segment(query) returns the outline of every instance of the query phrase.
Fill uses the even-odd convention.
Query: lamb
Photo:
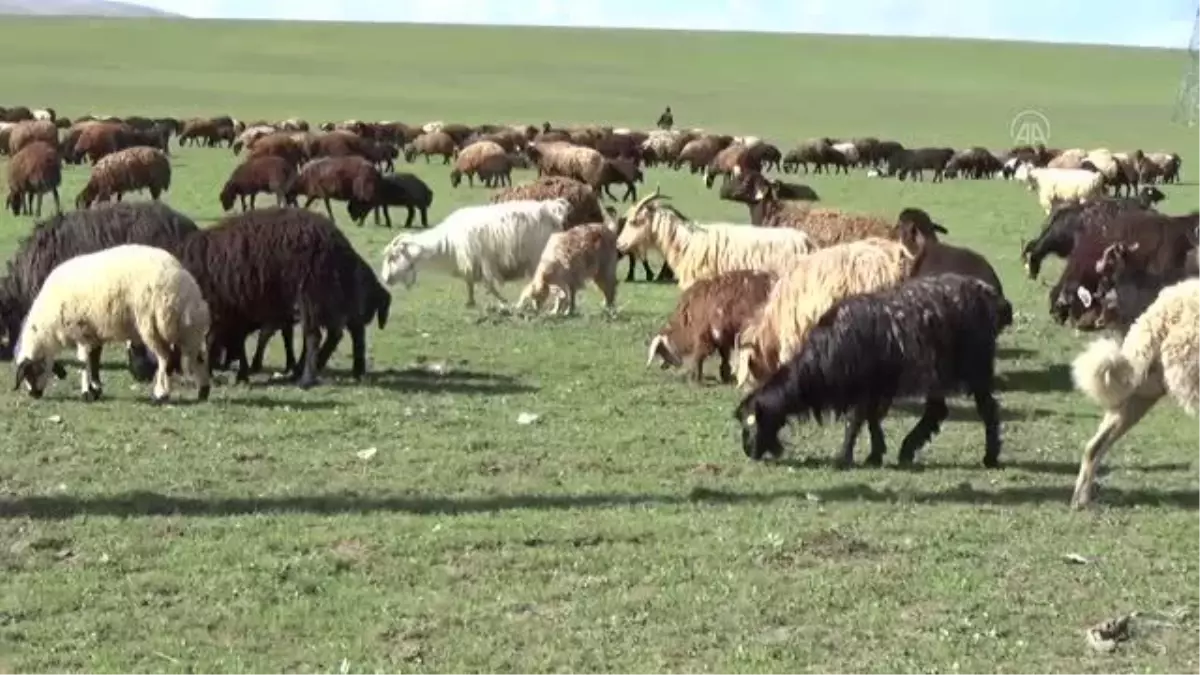
[[[23,214],[34,215],[33,202],[35,195],[37,200],[36,215],[39,219],[42,215],[43,194],[49,192],[53,195],[56,214],[62,213],[58,188],[61,184],[62,176],[62,161],[55,146],[41,141],[37,141],[25,146],[12,157],[8,164],[8,194],[6,203],[16,217]]]
[[[1086,444],[1071,504],[1074,509],[1086,508],[1094,498],[1096,469],[1108,450],[1143,418],[1159,399],[1170,394],[1184,411],[1194,415],[1200,402],[1200,339],[1197,333],[1200,316],[1200,279],[1190,278],[1164,289],[1150,306],[1133,324],[1123,341],[1107,338],[1095,341],[1072,362],[1072,376],[1076,389],[1101,406],[1106,412],[1097,432]]]
[[[700,280],[681,293],[674,310],[666,324],[650,342],[646,367],[651,365],[656,357],[662,358],[662,368],[682,366],[685,360],[689,361],[691,377],[697,383],[702,382],[704,361],[715,352],[721,357],[720,380],[724,383],[734,382],[731,359],[737,337],[766,300],[777,277],[773,273],[750,270],[739,270]]]
[[[1104,195],[1104,175],[1084,169],[1068,169],[1032,168],[1025,163],[1018,167],[1015,178],[1026,182],[1031,191],[1037,191],[1039,202],[1046,214],[1050,213],[1056,202],[1088,202]]]
[[[739,269],[752,269],[781,272],[793,266],[797,259],[816,248],[808,236],[796,230],[759,228],[731,225],[722,227],[714,225],[696,226],[668,206],[652,203],[663,197],[657,187],[653,193],[645,197],[628,210],[624,229],[618,239],[617,246],[621,253],[642,249],[651,244],[659,249],[678,279],[680,288],[684,290],[700,279]]]
[[[464,280],[467,290],[467,307],[475,307],[475,285],[480,282],[494,298],[507,305],[497,286],[504,282],[530,276],[535,272],[550,235],[561,230],[571,204],[564,198],[547,201],[523,200],[459,208],[434,228],[415,234],[400,234],[385,247],[380,275],[388,286],[402,283],[409,288],[416,282],[418,262],[428,260]]]
[[[764,380],[801,349],[809,332],[824,312],[841,299],[856,294],[870,293],[897,285],[911,276],[915,260],[904,244],[891,240],[869,238],[821,249],[796,261],[791,269],[781,270],[780,277],[760,311],[738,337],[736,376],[739,386],[746,388]]]
[[[161,194],[169,190],[171,182],[171,167],[169,159],[160,149],[138,146],[119,151],[106,156],[93,166],[88,182],[76,197],[76,208],[87,208],[96,202],[107,202],[115,195],[118,203],[125,192],[133,192],[145,189],[149,190],[152,199],[157,201]]]
[[[410,143],[404,147],[404,157],[409,163],[413,162],[418,155],[424,155],[427,165],[430,161],[431,156],[438,155],[443,156],[443,164],[448,164],[458,151],[457,145],[451,136],[441,130],[421,134]]]
[[[277,206],[295,205],[294,201],[288,202],[288,188],[296,178],[297,172],[294,166],[288,160],[276,155],[263,155],[252,157],[235,167],[219,194],[219,200],[224,211],[232,210],[236,198],[240,203],[243,212],[247,210],[247,197],[249,197],[249,208],[255,208],[256,195],[261,192],[275,194]]]
[[[372,162],[355,155],[331,157],[323,157],[309,161],[301,167],[295,179],[288,188],[286,196],[288,203],[295,203],[300,194],[307,198],[302,208],[308,209],[317,198],[323,200],[329,220],[334,221],[330,200],[349,201],[353,200],[374,204],[382,177],[379,171]]]
[[[576,311],[576,294],[590,278],[604,296],[604,309],[611,312],[615,301],[617,281],[616,270],[618,261],[616,223],[605,222],[576,226],[565,231],[553,233],[548,240],[532,279],[522,292],[516,304],[518,309],[529,307],[540,310],[550,292],[556,295],[552,314],[574,315]]]
[[[738,404],[734,416],[741,425],[743,452],[753,460],[783,455],[779,434],[791,416],[823,422],[826,417],[848,417],[842,448],[836,464],[844,469],[853,466],[854,445],[866,423],[872,448],[864,464],[881,467],[886,449],[881,422],[896,398],[925,397],[924,415],[901,443],[896,463],[902,467],[912,467],[917,452],[929,442],[949,415],[945,397],[964,390],[972,396],[985,429],[984,467],[999,468],[1001,437],[999,409],[994,392],[999,297],[991,285],[953,273],[912,279],[899,286],[846,298],[829,309],[816,323],[799,353]]]
[[[211,355],[228,346],[238,346],[242,356],[237,376],[239,382],[248,380],[248,367],[242,346],[247,335],[261,328],[291,325],[297,307],[304,338],[304,357],[296,377],[298,387],[305,389],[317,384],[320,332],[324,328],[335,345],[344,328],[349,330],[354,348],[352,375],[358,380],[365,374],[365,322],[355,309],[361,302],[357,271],[365,263],[333,221],[305,209],[290,207],[271,207],[228,216],[214,225],[188,236],[178,248],[178,258],[199,283],[213,316],[208,342]]]
[[[508,178],[506,185],[511,185],[512,161],[499,144],[491,141],[479,141],[468,145],[458,155],[454,167],[450,173],[450,185],[455,188],[461,183],[464,174],[467,178],[467,185],[474,188],[476,175],[488,186],[492,186],[496,179]]]
[[[209,309],[197,283],[172,254],[157,247],[127,244],[71,258],[57,266],[46,278],[25,319],[14,357],[16,391],[24,382],[33,398],[42,397],[51,371],[62,380],[66,373],[54,359],[62,349],[74,346],[84,367],[82,373],[82,397],[89,401],[99,399],[102,390],[99,375],[101,346],[108,342],[137,339],[155,353],[159,364],[154,380],[153,402],[164,403],[171,393],[167,366],[172,348],[178,348],[184,370],[198,382],[198,400],[207,401],[210,392],[209,371],[205,358],[205,337],[210,325]]]
[[[19,335],[21,323],[47,276],[60,263],[76,256],[127,243],[136,243],[159,247],[174,252],[183,239],[199,229],[192,220],[159,202],[106,204],[93,209],[63,213],[36,224],[31,232],[19,245],[7,265],[6,275],[0,280],[0,329],[8,335],[8,347],[0,355],[8,359]]]
[[[603,175],[605,158],[598,151],[592,148],[577,146],[566,143],[535,143],[526,148],[526,154],[538,167],[539,175],[563,176],[576,179],[597,191],[601,189],[601,180]]]
[[[360,222],[365,220],[366,213],[370,210],[374,211],[375,224],[379,224],[379,215],[382,210],[388,228],[392,226],[389,209],[392,206],[404,206],[407,210],[407,217],[404,227],[411,228],[416,211],[420,212],[422,227],[428,227],[428,211],[434,196],[432,191],[427,184],[414,174],[408,173],[383,175],[373,208],[370,204],[353,200],[348,201],[348,212],[352,220]]]
[[[493,193],[490,199],[491,204],[522,200],[549,200],[561,198],[569,201],[570,207],[563,227],[571,227],[584,224],[604,221],[604,214],[597,192],[588,186],[574,179],[555,176],[544,176],[532,182],[509,187]]]
[[[57,147],[58,141],[58,129],[52,121],[25,121],[17,124],[11,129],[8,145],[9,155],[15,155],[23,148],[31,143],[40,141]]]

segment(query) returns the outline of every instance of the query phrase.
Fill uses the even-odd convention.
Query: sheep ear
[[[56,361],[52,364],[51,370],[54,375],[60,380],[66,379],[67,375],[65,368],[60,362]]]
[[[1085,308],[1090,308],[1094,298],[1089,290],[1082,286],[1077,287],[1077,296],[1078,298]]]
[[[13,392],[19,389],[23,380],[25,379],[31,362],[27,359],[24,359],[18,363],[14,371],[14,381]]]

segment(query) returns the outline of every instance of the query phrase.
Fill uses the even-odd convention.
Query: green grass
[[[1085,340],[1047,320],[1045,286],[1022,277],[1018,240],[1035,232],[1042,218],[1033,195],[1003,181],[906,184],[855,177],[807,177],[830,205],[891,216],[907,205],[922,206],[950,228],[952,241],[984,251],[999,270],[1018,314],[999,366],[1007,469],[981,470],[983,429],[966,403],[923,454],[926,472],[836,471],[804,462],[836,451],[841,426],[795,428],[789,463],[757,466],[741,455],[731,414],[739,394],[643,367],[645,344],[672,307],[676,289],[643,283],[621,286],[617,318],[602,318],[594,291],[584,291],[580,318],[517,320],[464,309],[462,284],[426,273],[411,293],[396,289],[391,324],[369,334],[372,378],[359,386],[336,376],[308,393],[284,386],[218,387],[210,404],[151,408],[146,388],[130,384],[111,349],[105,401],[84,405],[71,378],[38,402],[14,392],[0,398],[0,671],[381,671],[1196,672],[1198,665],[1197,423],[1167,402],[1113,451],[1098,508],[1085,514],[1066,509],[1080,453],[1100,414],[1070,386],[1066,367]],[[1168,188],[1167,211],[1184,212],[1197,204],[1197,137],[1169,123],[1182,56],[1179,52],[946,41],[596,31],[142,21],[6,20],[0,26],[3,102],[56,107],[62,114],[232,114],[239,117],[613,123],[646,127],[670,103],[680,124],[767,135],[783,145],[808,136],[879,134],[911,143],[1009,145],[1009,121],[1018,110],[1038,109],[1052,121],[1051,145],[1179,150],[1187,184]],[[226,149],[177,150],[170,204],[207,223],[220,216],[215,192],[236,160]],[[1089,652],[1082,632],[1094,623],[1134,610],[1176,613],[1177,627],[1141,632],[1112,655]],[[696,218],[740,218],[745,213],[687,175],[653,170],[649,177]],[[413,165],[437,191],[432,217],[487,198],[485,190],[449,189],[445,167]],[[395,231],[349,225],[340,209],[339,221],[372,264]],[[2,216],[0,253],[7,255],[32,223]],[[897,411],[886,422],[891,459],[915,416]],[[72,199],[87,171],[71,168],[63,198]],[[418,361],[449,363],[445,376],[422,375]],[[1094,559],[1088,566],[1064,563],[1068,552]],[[532,426],[515,423],[522,411],[542,415]],[[349,367],[345,348],[331,366]]]

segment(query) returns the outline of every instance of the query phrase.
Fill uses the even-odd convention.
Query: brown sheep
[[[751,174],[758,178],[747,183],[748,194],[743,193],[744,199],[749,207],[752,224],[767,227],[790,227],[806,232],[816,246],[822,248],[841,243],[875,237],[886,239],[896,239],[896,229],[886,220],[872,215],[851,213],[834,209],[814,207],[810,202],[790,202],[780,200],[775,193],[775,186],[759,174]]]
[[[81,159],[86,158],[94,165],[106,156],[128,147],[128,135],[131,130],[122,123],[92,122],[81,126],[79,134],[74,146],[70,151],[70,156]]]
[[[58,146],[58,129],[52,121],[29,121],[19,123],[11,129],[8,145],[9,155],[15,155],[28,144],[39,141]]]
[[[520,200],[539,200],[543,201],[561,198],[569,202],[570,208],[564,220],[564,228],[595,222],[603,222],[605,218],[598,196],[589,186],[569,178],[557,177],[543,177],[529,183],[508,187],[493,194],[490,199],[490,203],[496,203]]]
[[[551,291],[556,295],[552,313],[571,315],[576,313],[576,294],[590,278],[604,296],[604,309],[612,311],[615,300],[617,283],[616,270],[619,255],[616,248],[615,222],[585,224],[552,234],[546,244],[532,279],[522,292],[515,307],[521,308],[530,306],[539,311]]]
[[[32,204],[35,196],[37,201],[36,216],[41,218],[43,196],[44,192],[50,192],[54,199],[56,215],[62,213],[58,189],[61,184],[62,163],[56,146],[39,140],[26,145],[12,157],[8,164],[8,186],[9,192],[6,203],[15,215],[35,215]]]
[[[743,156],[748,152],[749,148],[741,143],[733,143],[719,152],[714,157],[703,170],[703,178],[706,187],[711,188],[717,176],[722,176],[728,179],[741,164]]]
[[[626,186],[626,190],[620,201],[637,201],[637,194],[636,183],[644,181],[644,175],[636,162],[627,158],[605,159],[600,182],[602,192],[610,199],[616,199],[609,189],[611,184],[622,184]]]
[[[336,157],[323,157],[312,160],[302,166],[287,192],[286,197],[289,203],[296,203],[297,197],[301,195],[308,197],[302,208],[308,209],[317,198],[323,200],[329,219],[335,221],[329,200],[354,201],[374,205],[382,178],[381,174],[372,162],[356,155]]]
[[[76,198],[76,207],[81,209],[90,207],[94,202],[108,202],[114,195],[119,203],[124,193],[146,189],[150,191],[152,200],[157,201],[162,193],[168,191],[171,183],[171,168],[169,158],[160,149],[138,146],[118,151],[104,157],[93,166],[89,180]]]
[[[219,200],[223,209],[227,212],[233,208],[235,198],[239,200],[244,213],[247,209],[247,197],[249,197],[249,208],[254,209],[257,194],[263,192],[276,195],[277,206],[296,205],[288,199],[288,188],[297,176],[297,167],[289,160],[275,154],[263,154],[256,156],[252,156],[234,168],[219,194]]]
[[[526,154],[538,167],[539,175],[562,176],[572,178],[588,185],[595,190],[600,191],[605,159],[596,149],[564,143],[536,143],[526,148]]]
[[[511,178],[512,162],[500,145],[490,141],[478,141],[462,149],[459,153],[449,177],[452,187],[458,187],[464,174],[468,180],[472,188],[474,179],[477,174],[485,184],[491,186],[497,178],[511,187]]]
[[[286,161],[294,168],[301,166],[308,158],[306,147],[297,142],[291,133],[275,133],[263,136],[248,144],[248,151],[247,156],[251,159],[260,157],[273,156],[280,157]]]
[[[419,136],[404,148],[404,155],[407,162],[412,163],[418,155],[424,155],[427,164],[430,163],[431,156],[438,155],[443,156],[443,164],[449,164],[457,150],[457,145],[451,136],[441,131],[437,131],[430,133],[425,133]]]
[[[715,352],[721,356],[720,379],[724,384],[734,381],[731,357],[739,334],[765,303],[777,277],[770,273],[754,270],[743,270],[730,272],[698,281],[680,294],[675,308],[667,323],[650,342],[646,367],[651,365],[656,357],[662,358],[662,368],[682,366],[685,360],[690,362],[691,378],[698,383],[702,381],[702,369],[704,361]]]
[[[195,118],[184,121],[179,136],[179,146],[202,143],[210,148],[224,141],[231,147],[235,141],[239,132],[231,119],[227,118]]]
[[[678,169],[687,163],[690,173],[694,174],[706,169],[722,150],[728,147],[729,143],[724,143],[722,138],[714,136],[702,136],[686,143],[678,153],[672,167]]]

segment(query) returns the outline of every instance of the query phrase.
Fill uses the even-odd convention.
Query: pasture
[[[1067,365],[1089,338],[1051,323],[1045,295],[1062,262],[1049,259],[1041,283],[1025,279],[1018,250],[1044,220],[1033,193],[1003,180],[928,182],[870,179],[857,170],[850,176],[792,176],[817,188],[824,204],[893,218],[904,206],[920,206],[950,230],[947,240],[983,252],[999,272],[1017,313],[998,360],[1005,469],[981,469],[983,429],[967,400],[952,400],[952,419],[919,457],[925,471],[833,470],[825,461],[841,444],[841,424],[795,426],[784,461],[756,465],[742,455],[732,412],[741,395],[730,386],[687,384],[681,372],[644,368],[646,345],[674,305],[673,285],[621,284],[614,318],[602,315],[594,288],[582,291],[580,317],[523,319],[463,306],[463,283],[423,271],[411,292],[396,287],[389,326],[368,331],[370,376],[357,386],[345,375],[350,351],[343,345],[321,385],[307,392],[257,376],[251,386],[217,386],[209,403],[150,406],[146,386],[132,384],[119,349],[106,349],[106,399],[85,405],[69,378],[37,402],[16,391],[0,398],[0,671],[270,671],[1189,672],[1198,665],[1197,423],[1165,400],[1111,452],[1097,505],[1087,513],[1067,510],[1082,447],[1101,413],[1071,387]],[[1008,148],[1012,116],[1036,108],[1051,121],[1050,145],[1175,151],[1183,155],[1183,184],[1166,186],[1165,212],[1195,209],[1200,162],[1196,133],[1169,123],[1184,54],[1166,51],[923,40],[602,31],[200,22],[5,19],[0,103],[55,107],[61,114],[217,115],[275,119],[583,123],[649,128],[665,104],[674,108],[676,125],[762,135],[784,147],[811,136],[878,135],[907,143]],[[216,194],[237,159],[228,149],[172,146],[174,179],[166,202],[206,224],[222,216]],[[692,218],[747,220],[744,205],[722,201],[689,173],[650,169],[643,191],[658,185]],[[1100,621],[1135,611],[1162,614],[1172,626],[1147,627],[1110,654],[1089,650],[1083,632]],[[485,187],[450,189],[446,166],[408,164],[436,190],[430,221],[488,197]],[[337,221],[372,265],[398,229],[352,225],[339,203]],[[0,251],[7,257],[33,221],[0,214]],[[887,418],[888,465],[915,418],[910,407]],[[87,166],[67,169],[64,206],[86,180]],[[277,339],[267,364],[283,363]]]

